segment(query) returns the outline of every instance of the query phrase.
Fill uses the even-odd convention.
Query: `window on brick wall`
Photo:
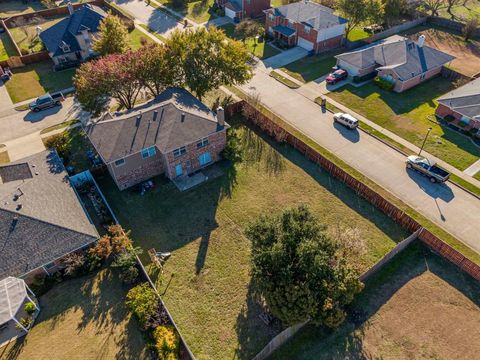
[[[269,18],[272,22],[275,18],[275,16],[271,13],[269,13]]]
[[[178,157],[184,155],[186,152],[186,148],[187,147],[183,146],[179,148],[174,150],[173,153],[174,157]]]
[[[156,150],[154,146],[152,146],[148,148],[142,150],[141,153],[143,159],[153,156],[156,154]]]
[[[310,27],[306,25],[304,27],[304,32],[307,34],[311,33],[310,32]]]
[[[118,167],[123,166],[125,164],[125,160],[124,159],[120,159],[115,161],[115,166]]]
[[[202,148],[208,145],[209,141],[208,142],[208,138],[204,138],[197,143],[197,148]]]

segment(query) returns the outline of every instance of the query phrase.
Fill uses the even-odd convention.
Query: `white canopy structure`
[[[24,280],[10,276],[0,281],[0,326],[7,323],[12,320],[22,329],[26,332],[29,330],[23,326],[16,317],[17,314],[24,304],[26,299],[35,305],[36,309],[40,310],[38,306],[34,300],[35,296],[26,284]]]

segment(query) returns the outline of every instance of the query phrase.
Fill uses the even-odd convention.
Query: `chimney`
[[[418,47],[423,47],[426,37],[423,34],[419,36],[418,39],[417,43]]]
[[[37,36],[41,36],[40,35],[42,31],[42,28],[39,26],[36,27],[36,32]]]
[[[68,11],[70,15],[73,15],[74,13],[74,8],[71,2],[69,1],[67,5]]]
[[[153,117],[153,121],[155,122],[157,120],[158,112],[157,110],[154,110]]]
[[[182,113],[181,116],[181,122],[183,123],[185,119],[185,113]]]
[[[218,124],[223,127],[224,125],[225,127],[225,115],[223,107],[218,107],[216,115]]]

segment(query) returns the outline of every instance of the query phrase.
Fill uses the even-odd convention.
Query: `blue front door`
[[[182,167],[182,165],[181,164],[177,164],[175,167],[175,169],[176,177],[181,176],[183,172]]]
[[[211,156],[209,152],[205,152],[205,153],[200,155],[199,158],[200,167],[201,166],[203,166],[211,162]]]

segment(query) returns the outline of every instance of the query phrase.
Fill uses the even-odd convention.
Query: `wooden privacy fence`
[[[273,121],[244,100],[227,106],[226,111],[227,117],[237,113],[242,113],[248,120],[277,141],[287,143],[303,154],[307,158],[320,166],[332,175],[343,182],[357,193],[408,231],[413,233],[422,229],[421,225],[407,214],[376,192],[325,157],[291,133]],[[417,237],[430,248],[453,263],[476,279],[480,281],[480,266],[477,265],[427,230],[423,228]]]

